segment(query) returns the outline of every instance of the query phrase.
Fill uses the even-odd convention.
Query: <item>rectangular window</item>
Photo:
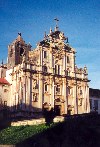
[[[55,74],[57,74],[57,65],[55,65]]]
[[[60,74],[60,65],[55,65],[55,74]]]
[[[46,83],[44,86],[44,90],[47,91],[48,91],[48,85]]]
[[[58,74],[60,74],[60,65],[58,65]]]
[[[4,101],[4,106],[7,106],[7,101]]]
[[[67,63],[70,63],[70,60],[68,55],[67,58]]]
[[[47,51],[44,51],[44,58],[47,58]]]
[[[56,89],[57,90],[55,91],[60,93],[60,85],[57,85]]]
[[[98,110],[98,100],[94,100],[94,109],[97,110]]]

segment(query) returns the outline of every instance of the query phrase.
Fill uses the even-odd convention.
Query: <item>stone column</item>
[[[54,106],[53,93],[53,80],[51,75],[50,80],[50,101],[51,107],[55,107]]]
[[[23,78],[23,100],[24,108],[22,109],[25,109],[26,101],[26,73],[24,73]]]
[[[89,94],[89,86],[87,86],[87,93],[86,100],[87,98],[86,104],[87,102],[87,108],[86,112],[89,113],[90,111],[90,107]]]
[[[85,97],[84,101],[85,99],[84,104],[84,110],[86,114],[86,110],[87,108],[86,109],[87,105],[87,97],[86,99],[87,95],[87,88],[85,84]]]
[[[55,95],[55,85],[54,76],[53,78],[52,81],[53,79],[52,86],[52,105],[54,109],[54,107]]]
[[[30,100],[30,77],[29,73],[27,73],[26,84],[26,105],[28,110],[29,110]]]
[[[33,77],[31,72],[30,74],[30,106],[31,112],[33,110],[32,107],[32,79]]]
[[[82,105],[83,109],[84,114],[85,113],[85,109],[86,97],[85,85],[84,83],[83,92],[83,99],[84,97],[83,101],[83,105],[82,103],[83,107]]]
[[[39,74],[39,99],[38,106],[41,110],[42,111],[44,99],[44,94],[43,96],[44,91],[43,93],[44,90],[43,83],[43,78],[41,74]]]
[[[64,104],[64,114],[67,114],[67,104],[68,106],[67,101],[67,87],[66,78],[64,78],[63,83],[63,92]]]
[[[74,113],[77,114],[78,112],[78,105],[77,92],[77,82],[75,80],[74,87],[74,91],[73,89],[74,95]]]
[[[16,99],[17,99],[17,104],[20,104],[21,94],[21,82],[19,74],[18,77],[18,95]],[[18,106],[18,108],[19,108],[19,107]]]
[[[82,95],[82,104],[81,109],[81,113],[84,113],[84,98],[83,100],[84,96],[84,88],[83,81],[81,85]]]
[[[28,78],[29,78],[27,73],[26,82],[26,107],[28,103],[28,86],[29,82],[28,84]]]
[[[43,49],[41,47],[41,52],[39,53],[41,53],[40,57],[41,63],[40,61],[41,68],[40,68],[42,72],[43,60]]]
[[[75,65],[74,60],[74,53],[72,56],[72,72],[74,72],[74,63]]]
[[[52,51],[50,51],[50,55],[48,55],[50,58],[49,63],[50,61],[50,73],[53,73],[53,58]],[[51,50],[51,49],[50,48],[50,50]]]
[[[41,71],[41,50],[39,50],[39,71]]]
[[[65,68],[66,60],[64,55],[62,66],[63,70],[63,75],[65,75]]]

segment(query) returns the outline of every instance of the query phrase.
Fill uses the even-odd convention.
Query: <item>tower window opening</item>
[[[20,56],[22,56],[24,52],[24,49],[22,48],[20,48]]]

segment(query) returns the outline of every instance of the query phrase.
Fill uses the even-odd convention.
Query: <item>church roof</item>
[[[21,42],[25,44],[25,42],[22,37],[20,32],[19,34],[18,32],[18,36],[12,43],[12,44],[17,42]]]
[[[0,78],[0,84],[10,85],[10,83],[4,78]]]

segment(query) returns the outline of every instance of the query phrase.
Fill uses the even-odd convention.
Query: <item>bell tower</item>
[[[7,68],[9,69],[17,65],[22,63],[23,56],[25,56],[26,60],[28,56],[28,53],[31,49],[31,45],[30,44],[26,44],[21,35],[21,33],[18,33],[18,35],[17,39],[12,42],[8,47],[8,64]]]

